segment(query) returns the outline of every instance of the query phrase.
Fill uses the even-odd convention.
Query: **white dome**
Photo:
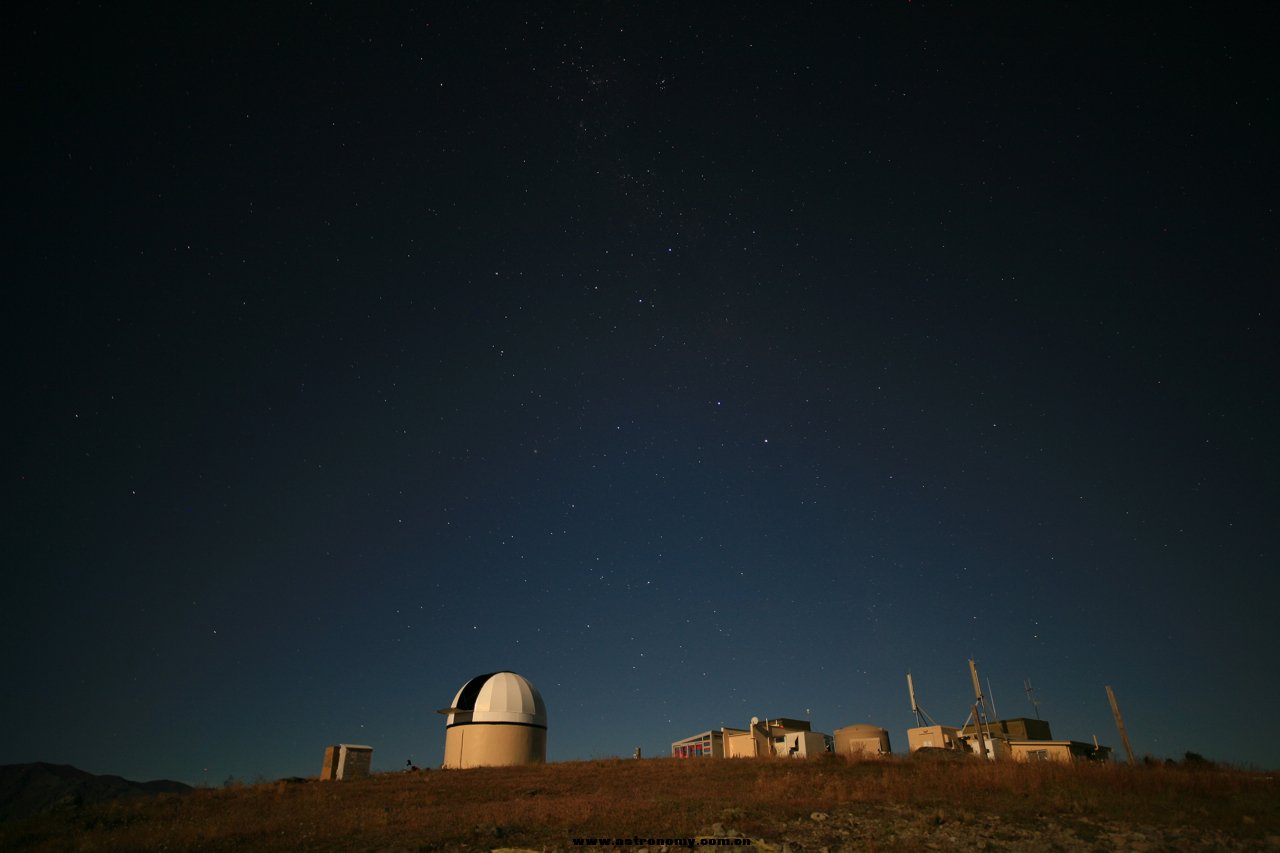
[[[477,676],[468,681],[458,692],[449,711],[448,726],[470,723],[511,723],[546,728],[547,722],[546,707],[538,690],[525,678],[513,672],[502,671]]]

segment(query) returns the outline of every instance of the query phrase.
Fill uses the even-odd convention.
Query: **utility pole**
[[[1105,689],[1107,694],[1113,715],[1123,747],[1126,753],[1127,759],[1130,765],[1136,764],[1133,750],[1130,743],[1120,710],[1112,687],[1108,685]]]

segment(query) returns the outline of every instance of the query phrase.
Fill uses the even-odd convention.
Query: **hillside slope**
[[[166,780],[135,782],[112,775],[94,775],[71,766],[39,762],[24,764],[0,766],[0,820],[8,820],[60,809],[73,809],[113,801],[164,793],[182,793],[192,790],[186,784]]]
[[[760,851],[961,849],[1058,850],[1257,850],[1280,847],[1280,793],[1272,775],[1218,768],[1146,767],[892,760],[851,763],[835,756],[813,760],[669,760],[569,762],[539,766],[386,774],[355,782],[288,781],[107,804],[0,824],[0,848],[32,850],[125,850],[202,849],[397,851],[526,849],[569,850],[598,846],[661,849],[709,835]]]

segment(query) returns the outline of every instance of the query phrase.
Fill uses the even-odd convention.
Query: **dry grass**
[[[1111,820],[1153,826],[1175,826],[1259,844],[1280,833],[1280,794],[1272,775],[1219,768],[1148,767],[927,761],[904,759],[856,762],[831,757],[815,760],[671,760],[568,762],[542,766],[378,775],[365,781],[338,783],[277,783],[173,795],[0,824],[0,849],[103,851],[170,850],[442,850],[517,847],[569,849],[575,836],[694,836],[721,821],[757,838],[779,838],[784,828],[818,811],[843,811],[864,820],[971,820],[997,814],[1004,825]]]

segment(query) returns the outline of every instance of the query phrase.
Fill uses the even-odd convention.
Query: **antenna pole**
[[[1032,706],[1037,720],[1041,719],[1040,718],[1038,707],[1038,702],[1035,697],[1033,687],[1030,678],[1028,677],[1024,679],[1024,692],[1026,693],[1028,700]]]
[[[918,704],[915,695],[913,681],[911,673],[907,673],[907,681],[912,711],[915,717],[917,726],[922,727],[929,725],[936,725],[936,723]]]
[[[987,713],[986,701],[983,695],[975,661],[970,658],[969,663],[975,694],[976,702],[974,706],[975,716],[975,725],[981,738],[983,733],[982,728],[986,729],[986,737],[990,741],[990,725]],[[996,756],[993,742],[992,747],[992,759],[994,760]],[[978,716],[980,710],[982,717]],[[985,755],[985,744],[984,746],[984,757]]]
[[[1113,688],[1109,685],[1105,687],[1113,715],[1122,744],[1125,750],[1128,762],[1131,765],[1136,764],[1134,755],[1117,701],[1114,694]]]

